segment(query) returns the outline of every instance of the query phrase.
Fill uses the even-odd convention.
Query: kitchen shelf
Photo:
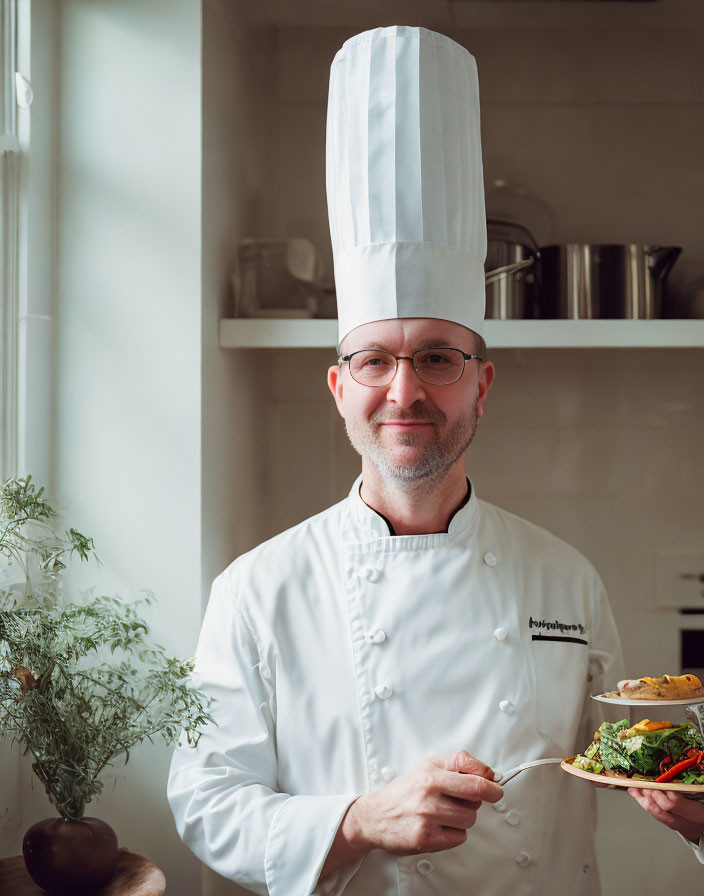
[[[704,347],[704,320],[526,320],[506,321],[488,320],[486,324],[485,337],[489,348],[580,348],[603,347],[665,348]],[[334,348],[337,340],[337,321],[312,319],[221,319],[220,324],[220,348]]]

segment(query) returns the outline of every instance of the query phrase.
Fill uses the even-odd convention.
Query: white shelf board
[[[486,324],[485,338],[490,349],[507,348],[671,347],[704,347],[704,320],[528,320],[506,321],[488,320]],[[312,319],[242,319],[220,319],[220,347],[225,348],[335,348],[337,339],[337,321]]]

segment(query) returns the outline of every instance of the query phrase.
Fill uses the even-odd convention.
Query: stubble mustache
[[[373,413],[369,418],[369,424],[377,429],[381,424],[396,423],[426,423],[443,424],[446,419],[444,414],[440,411],[432,412],[428,411],[420,412],[413,412],[409,411],[404,413],[389,414],[388,412],[379,411]]]

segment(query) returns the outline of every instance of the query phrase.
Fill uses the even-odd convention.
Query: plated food
[[[569,761],[573,768],[607,779],[619,778],[624,783],[651,782],[662,784],[696,785],[704,787],[704,737],[695,727],[687,723],[655,722],[645,719],[632,727],[626,718],[614,723],[603,722],[595,733],[594,739],[584,752]]]
[[[618,698],[626,700],[684,700],[704,697],[704,688],[699,678],[691,673],[678,676],[664,675],[660,677],[653,677],[645,676],[637,680],[629,679],[618,682],[618,691],[609,691],[601,696],[613,699]]]

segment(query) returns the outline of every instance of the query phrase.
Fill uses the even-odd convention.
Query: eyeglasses
[[[396,373],[399,360],[410,360],[418,377],[424,382],[433,385],[449,385],[459,380],[463,374],[466,361],[474,359],[481,361],[484,359],[479,355],[468,354],[456,348],[439,347],[435,348],[417,350],[410,356],[395,356],[389,352],[373,349],[360,350],[338,358],[338,363],[348,362],[351,377],[361,385],[376,387],[386,386],[391,383]]]

